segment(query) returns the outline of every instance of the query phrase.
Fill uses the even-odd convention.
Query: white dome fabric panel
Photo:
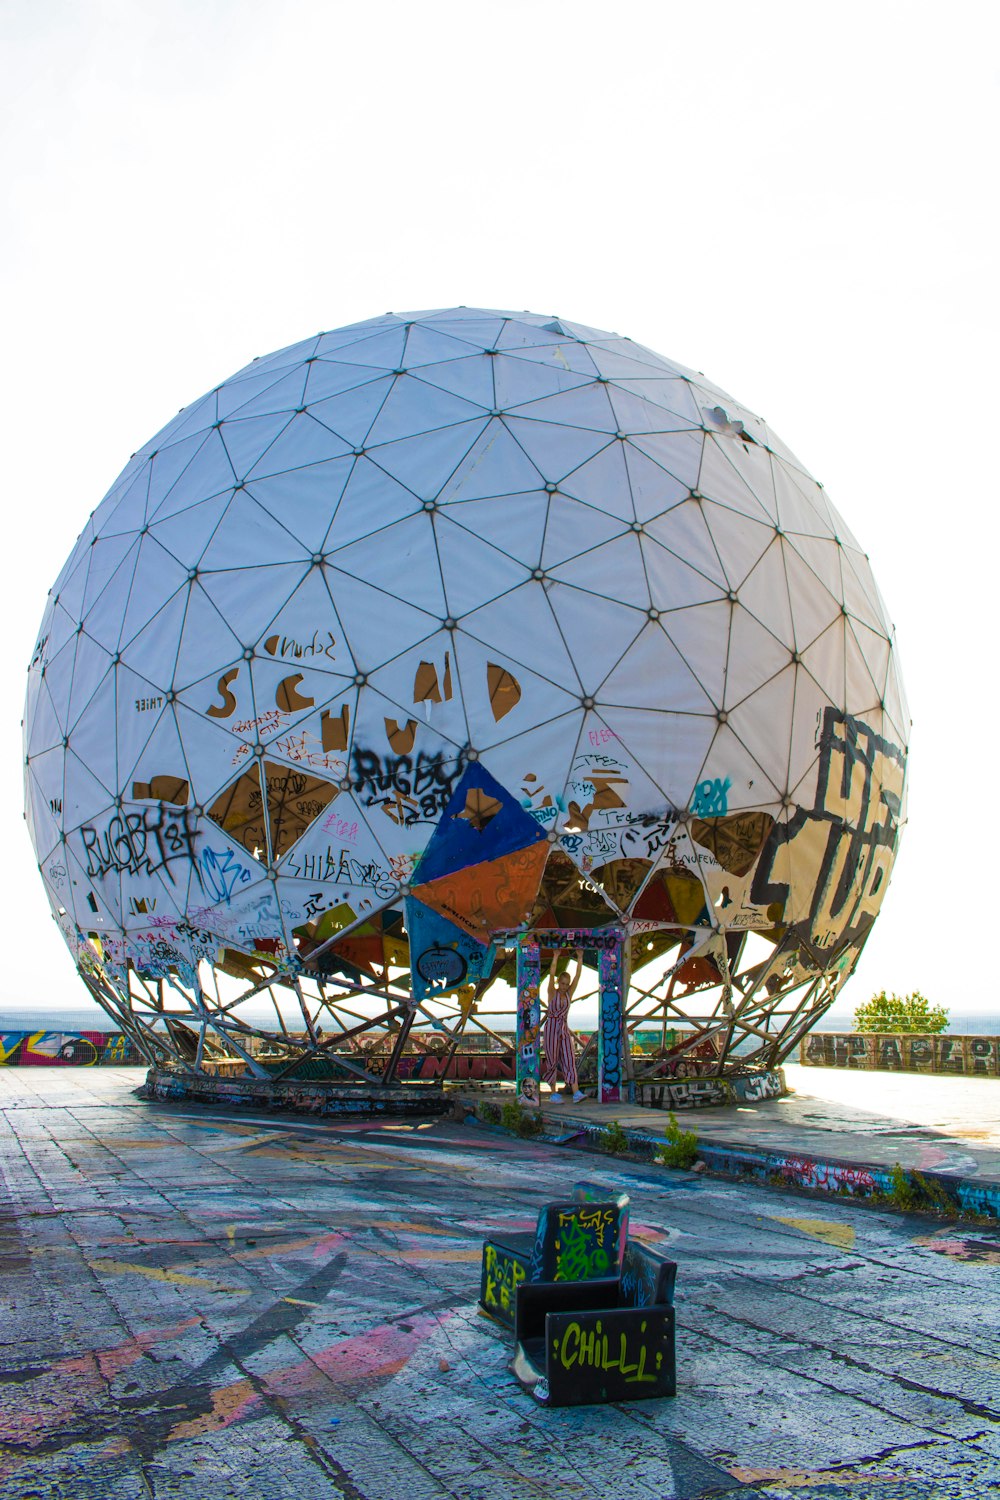
[[[247,367],[189,406],[136,454],[86,524],[49,597],[29,673],[25,728],[27,818],[52,908],[82,967],[129,1003],[127,972],[201,987],[199,963],[239,977],[303,976],[316,949],[365,920],[381,943],[420,875],[420,859],[470,766],[490,777],[549,838],[549,865],[524,860],[520,925],[573,925],[588,905],[634,934],[656,931],[681,960],[700,927],[715,933],[716,969],[679,975],[687,989],[734,977],[738,963],[717,961],[727,936],[758,930],[778,949],[766,992],[773,996],[824,973],[834,988],[849,973],[884,896],[902,822],[909,721],[893,634],[866,558],[825,492],[760,420],[706,380],[627,339],[548,317],[462,309],[380,318],[305,340]],[[469,793],[472,820],[496,799],[481,776]],[[566,870],[578,871],[582,898],[565,896]],[[406,965],[400,923],[392,952]]]

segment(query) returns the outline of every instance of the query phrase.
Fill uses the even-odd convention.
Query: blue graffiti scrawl
[[[200,857],[201,878],[205,889],[215,902],[230,905],[233,893],[237,886],[251,882],[252,872],[239,862],[231,851],[206,848]]]
[[[727,777],[702,780],[697,786],[691,808],[692,815],[702,818],[725,816],[728,812],[728,793],[732,784],[731,779]]]
[[[598,1062],[599,1096],[601,1102],[615,1102],[622,1098],[623,1009],[623,970],[621,945],[617,944],[611,948],[602,948],[599,953],[598,966],[600,998],[600,1018],[598,1040]]]

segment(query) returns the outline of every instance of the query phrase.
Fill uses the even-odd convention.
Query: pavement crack
[[[797,1344],[826,1355],[832,1360],[845,1366],[879,1378],[906,1390],[956,1404],[965,1414],[993,1423],[1000,1422],[1000,1412],[977,1402],[912,1380],[905,1376],[881,1370],[876,1366],[827,1345],[811,1339],[805,1334],[777,1335],[775,1330],[750,1318],[706,1304],[706,1311],[731,1323],[771,1336],[793,1337]],[[738,1347],[693,1324],[680,1324],[690,1333],[714,1339],[728,1347]],[[796,1367],[782,1364],[783,1369],[831,1389],[837,1389],[814,1374],[800,1371]],[[887,1409],[864,1396],[854,1397],[883,1411]]]

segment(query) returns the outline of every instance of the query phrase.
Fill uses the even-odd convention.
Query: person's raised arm
[[[576,949],[576,972],[570,987],[570,996],[574,994],[578,986],[582,974],[583,964],[583,949]]]

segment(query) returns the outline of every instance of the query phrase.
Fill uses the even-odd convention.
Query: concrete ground
[[[749,1145],[790,1153],[809,1152],[863,1165],[890,1166],[896,1163],[922,1171],[932,1170],[1000,1183],[1000,1079],[874,1072],[806,1067],[797,1064],[785,1066],[790,1096],[757,1104],[678,1111],[678,1122],[704,1140]],[[599,1106],[593,1099],[552,1105],[548,1092],[543,1092],[543,1113],[554,1128],[557,1121],[607,1122],[608,1118],[657,1134],[666,1126],[666,1112],[628,1104]]]
[[[141,1069],[0,1070],[6,1203],[0,1203],[0,1265],[6,1294],[0,1326],[0,1495],[5,1500],[168,1500],[349,1498],[353,1500],[591,1500],[652,1500],[771,1497],[907,1500],[996,1495],[1000,1481],[1000,1233],[529,1144],[467,1125],[245,1118],[146,1104],[133,1097]],[[580,1176],[629,1191],[635,1232],[668,1249],[678,1262],[678,1395],[675,1400],[549,1411],[533,1405],[508,1376],[505,1335],[475,1313],[483,1231],[532,1226],[539,1206]],[[863,1080],[883,1103],[881,1075]]]

